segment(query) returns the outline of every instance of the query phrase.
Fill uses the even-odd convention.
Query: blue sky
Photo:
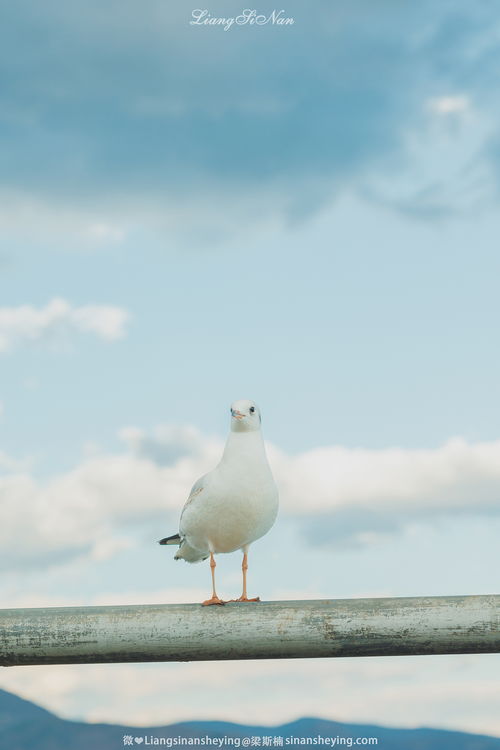
[[[292,27],[191,28],[188,8],[153,0],[140,8],[133,2],[90,2],[68,5],[22,2],[7,9],[2,44],[0,207],[0,490],[2,494],[2,599],[6,606],[198,600],[208,588],[208,567],[175,564],[153,541],[175,530],[179,511],[192,483],[218,460],[228,425],[229,403],[243,396],[258,401],[283,507],[276,528],[251,552],[251,586],[265,598],[492,593],[497,585],[500,490],[498,303],[498,102],[495,98],[499,24],[492,3],[316,3],[313,10],[293,1],[285,10],[297,20]],[[227,665],[210,701],[202,689],[208,665],[175,665],[31,669],[3,674],[1,684],[70,717],[157,723],[187,718],[240,719],[243,697],[254,722],[279,721],[313,713],[344,720],[455,727],[500,734],[495,656],[450,659],[341,661],[331,679],[325,663],[251,665],[250,689],[238,676],[238,665]],[[239,587],[239,558],[235,555],[219,560],[221,590],[228,594]],[[271,706],[257,686],[270,670],[279,699]],[[176,676],[191,696],[180,704],[165,684]],[[292,686],[306,679],[317,685],[307,699]],[[229,15],[235,4],[216,3],[212,15]],[[151,687],[138,687],[140,674]]]
[[[199,248],[165,252],[156,246],[137,249],[136,240],[92,252],[42,251],[33,246],[17,251],[2,272],[2,300],[9,306],[27,302],[40,307],[54,297],[64,296],[76,304],[104,302],[125,308],[131,315],[127,338],[110,344],[81,334],[60,352],[51,347],[19,345],[2,357],[5,449],[15,454],[36,453],[45,445],[40,470],[73,460],[83,440],[113,441],[115,431],[129,422],[151,427],[159,421],[189,422],[208,432],[225,433],[227,402],[248,392],[263,405],[267,435],[286,450],[295,451],[331,442],[375,448],[397,445],[408,447],[435,446],[455,434],[474,440],[495,439],[499,412],[499,356],[494,343],[498,320],[496,290],[499,264],[493,215],[441,224],[416,222],[349,197],[294,230],[277,229],[202,252]],[[47,401],[53,425],[46,425]]]

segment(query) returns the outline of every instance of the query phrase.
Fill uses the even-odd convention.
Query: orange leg
[[[247,593],[247,588],[246,577],[248,566],[248,558],[247,553],[245,550],[244,552],[242,564],[243,582],[243,592],[240,598],[230,601],[245,602],[251,602],[260,601],[259,597],[252,598],[248,598]]]
[[[205,606],[212,605],[223,605],[226,603],[219,598],[216,592],[215,585],[215,570],[216,564],[213,553],[211,551],[210,556],[210,564],[212,580],[212,595],[211,599],[206,600],[201,604]]]

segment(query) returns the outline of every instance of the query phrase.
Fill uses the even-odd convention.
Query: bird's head
[[[241,399],[234,402],[231,406],[231,431],[251,431],[260,429],[261,421],[261,417],[259,408],[253,401],[245,399]]]

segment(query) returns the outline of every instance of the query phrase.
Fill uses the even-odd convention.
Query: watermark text
[[[192,9],[189,25],[198,26],[220,27],[226,32],[236,26],[253,26],[257,27],[269,25],[276,26],[292,26],[295,22],[294,18],[286,15],[284,9],[278,10],[274,9],[272,12],[265,14],[260,13],[254,9],[244,9],[239,15],[228,17],[214,16],[206,9]]]

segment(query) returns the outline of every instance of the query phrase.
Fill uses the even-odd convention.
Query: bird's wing
[[[199,478],[192,488],[189,496],[181,512],[180,521],[182,520],[182,517],[187,507],[201,495],[204,490],[206,486],[206,479],[207,475],[204,475],[200,478]]]

